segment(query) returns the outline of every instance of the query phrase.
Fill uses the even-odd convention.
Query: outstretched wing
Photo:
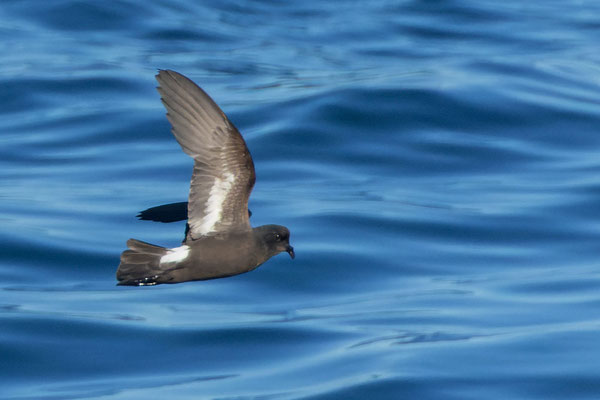
[[[138,213],[137,217],[142,220],[148,220],[158,222],[167,223],[187,220],[187,212],[188,202],[179,202],[177,203],[171,203],[149,208]]]
[[[188,202],[179,202],[177,203],[171,203],[149,208],[139,212],[137,216],[140,220],[147,220],[157,222],[167,223],[187,220],[188,216],[187,215]],[[252,217],[252,212],[248,209],[248,216]]]
[[[251,230],[248,215],[248,200],[255,181],[255,174],[253,162],[245,142],[239,132],[217,105],[203,90],[185,76],[170,70],[160,70],[156,78],[159,83],[158,89],[163,103],[167,110],[167,117],[172,126],[172,132],[184,151],[195,160],[188,202],[188,222],[192,239],[224,233]]]

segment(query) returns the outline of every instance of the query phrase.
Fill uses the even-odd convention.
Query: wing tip
[[[161,84],[166,79],[178,80],[177,79],[178,77],[183,75],[173,70],[167,69],[158,69],[158,73],[155,76],[156,80]]]

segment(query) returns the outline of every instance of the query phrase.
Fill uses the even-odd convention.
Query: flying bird
[[[255,182],[255,172],[252,158],[244,140],[238,130],[213,100],[198,86],[188,78],[172,70],[160,70],[156,77],[159,84],[158,89],[175,137],[185,153],[195,159],[188,202],[176,203],[151,208],[140,213],[140,218],[166,222],[181,220],[187,218],[186,235],[181,247],[167,248],[132,239],[127,240],[128,249],[122,253],[116,275],[119,285],[152,285],[221,278],[243,273],[253,270],[278,253],[287,252],[293,260],[295,256],[293,247],[289,244],[290,232],[286,227],[278,225],[265,225],[253,228],[249,219],[248,200]]]

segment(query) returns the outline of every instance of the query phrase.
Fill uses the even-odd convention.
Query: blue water
[[[600,4],[596,0],[496,1],[487,0],[330,2],[244,1],[161,1],[5,0],[0,6],[0,395],[1,399],[600,399],[600,129]],[[253,225],[275,223],[289,226],[297,256],[292,262],[285,252],[251,273],[226,279],[142,288],[116,287],[115,270],[129,237],[167,246],[179,245],[185,225],[138,221],[134,215],[144,208],[187,199],[192,163],[172,137],[153,79],[158,68],[170,68],[190,76],[210,93],[244,134],[256,165],[257,181],[250,203]]]

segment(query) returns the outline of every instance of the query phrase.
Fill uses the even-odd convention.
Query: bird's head
[[[255,228],[255,232],[271,254],[273,256],[285,251],[289,254],[293,260],[295,257],[294,249],[289,243],[290,232],[286,227],[278,225],[266,225]]]

